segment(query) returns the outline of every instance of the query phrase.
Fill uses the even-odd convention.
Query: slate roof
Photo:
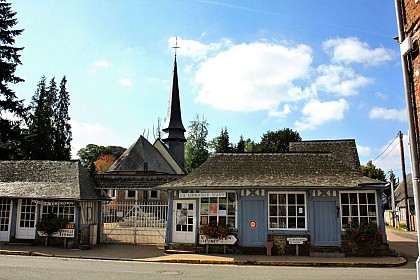
[[[92,178],[85,168],[81,166],[80,162],[74,160],[70,161],[24,160],[17,160],[15,161],[0,161],[0,197],[19,198],[55,199],[78,200],[98,200],[100,199],[94,188],[94,184]]]
[[[97,189],[128,189],[132,190],[136,189],[147,190],[153,189],[155,187],[176,180],[185,176],[186,175],[180,174],[172,174],[168,175],[164,174],[137,174],[133,175],[129,174],[96,174],[94,177],[95,184]]]
[[[403,183],[403,181],[401,181],[399,185],[397,187],[394,192],[395,196],[395,201],[398,207],[406,207],[405,194]],[[406,175],[407,181],[407,185],[408,197],[410,206],[414,206],[414,195],[412,178],[412,174],[408,174]]]
[[[173,174],[177,173],[174,170],[157,149],[146,139],[141,135],[136,142],[121,155],[107,171],[107,173],[114,173],[131,171],[133,172],[152,171],[164,173],[169,174]],[[145,170],[145,162],[147,162],[148,170]]]
[[[360,169],[355,142],[351,141],[317,141],[299,142],[303,147],[296,147],[300,144],[293,143],[292,152],[286,153],[243,153],[215,154],[199,167],[183,178],[157,188],[168,189],[203,189],[274,188],[354,188],[369,185],[373,187],[381,187],[386,183],[363,176]],[[331,148],[336,149],[340,146],[344,151],[327,151]],[[312,144],[314,148],[314,152],[309,151]],[[351,150],[346,152],[344,146]],[[322,143],[326,144],[322,149]],[[357,158],[357,169],[355,160]],[[304,152],[295,152],[299,150]]]

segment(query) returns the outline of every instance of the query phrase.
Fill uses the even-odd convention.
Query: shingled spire
[[[175,54],[173,75],[172,84],[172,88],[170,93],[168,111],[164,126],[163,127],[164,134],[162,140],[168,147],[180,166],[184,167],[185,144],[186,140],[184,134],[186,131],[184,127],[182,122],[180,102],[178,80],[177,67],[176,54]]]

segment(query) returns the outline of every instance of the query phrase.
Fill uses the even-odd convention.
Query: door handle
[[[335,219],[336,217],[338,220],[339,216],[339,212],[340,210],[339,206],[336,206],[336,210],[337,210]]]

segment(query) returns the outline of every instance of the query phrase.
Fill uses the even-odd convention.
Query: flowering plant
[[[220,224],[205,224],[200,226],[199,233],[200,235],[204,235],[211,239],[226,239],[228,235],[232,232],[233,228],[229,225],[223,224],[218,223]]]
[[[346,229],[349,240],[349,241],[353,242],[357,244],[371,244],[369,245],[377,244],[381,237],[381,231],[377,224],[373,222],[365,223],[360,223],[356,221],[351,221]]]

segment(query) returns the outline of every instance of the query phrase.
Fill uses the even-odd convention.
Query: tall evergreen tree
[[[71,126],[69,122],[70,118],[68,112],[70,102],[69,101],[69,94],[67,91],[66,86],[67,80],[65,76],[61,79],[57,101],[54,107],[54,160],[69,160],[71,156],[71,143],[72,137]]]
[[[29,150],[28,155],[29,159],[50,160],[54,159],[54,104],[56,103],[57,89],[55,78],[51,79],[48,88],[46,85],[46,79],[44,75],[38,84],[37,89],[32,99],[31,105],[32,113],[30,116],[29,127],[28,143]]]
[[[241,134],[239,142],[237,144],[236,148],[236,152],[240,153],[244,153],[245,151],[245,143],[246,143],[242,135]]]
[[[266,133],[264,133],[259,144],[258,143],[258,148],[259,152],[269,152],[267,153],[276,152],[289,152],[289,142],[296,142],[302,140],[298,132],[293,130],[289,128],[284,128],[277,131],[269,131]]]
[[[213,139],[212,144],[216,153],[227,153],[232,152],[232,145],[229,141],[229,135],[226,127],[221,129],[221,132],[219,136]]]
[[[25,109],[22,100],[18,100],[14,91],[9,88],[8,84],[16,84],[25,80],[15,75],[16,67],[21,64],[19,52],[24,48],[13,47],[15,41],[15,37],[20,35],[24,29],[12,29],[17,24],[16,13],[11,10],[11,4],[4,1],[0,0],[0,159],[8,159],[21,158],[21,140],[22,142],[20,125],[25,115]]]

